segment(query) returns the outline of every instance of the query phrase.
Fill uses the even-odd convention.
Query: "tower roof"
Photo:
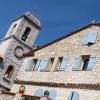
[[[39,20],[29,12],[26,12],[26,13],[22,15],[17,17],[13,20],[11,21],[13,22],[23,17],[33,24],[37,27],[41,29],[41,24]]]

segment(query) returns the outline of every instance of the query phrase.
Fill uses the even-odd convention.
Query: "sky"
[[[84,25],[89,23],[95,20],[95,21],[100,22],[100,0],[0,0],[0,39],[2,39],[6,33],[10,25],[12,20],[16,17],[26,12],[32,12],[33,15],[37,17],[40,21],[42,25],[42,28],[36,40],[36,44],[41,45],[45,44],[60,37],[73,31],[83,26]],[[34,9],[37,9],[37,12],[35,13],[34,14]]]

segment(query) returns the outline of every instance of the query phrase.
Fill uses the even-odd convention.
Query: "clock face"
[[[21,46],[17,46],[15,49],[15,51],[14,51],[16,56],[18,57],[22,57],[23,55],[23,48]]]

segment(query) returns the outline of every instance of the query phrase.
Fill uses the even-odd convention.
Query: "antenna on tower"
[[[31,11],[35,17],[37,14],[37,8],[35,6]]]

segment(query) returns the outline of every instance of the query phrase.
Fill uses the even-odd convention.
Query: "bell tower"
[[[40,21],[29,12],[26,12],[24,15],[20,16],[13,20],[9,29],[5,37],[5,38],[9,37],[13,35],[15,36],[20,40],[27,45],[31,47],[33,47],[33,45],[39,32],[40,26],[41,26]]]
[[[2,66],[0,68],[0,84],[1,88],[5,88],[10,89],[13,83],[13,81],[16,77],[23,61],[23,57],[22,59],[23,54],[33,49],[34,48],[34,44],[37,37],[40,29],[41,29],[40,26],[41,26],[40,21],[29,12],[26,12],[25,14],[18,17],[13,20],[11,24],[9,29],[8,29],[7,33],[4,38],[0,44],[0,61],[1,59],[0,63],[2,63]]]

